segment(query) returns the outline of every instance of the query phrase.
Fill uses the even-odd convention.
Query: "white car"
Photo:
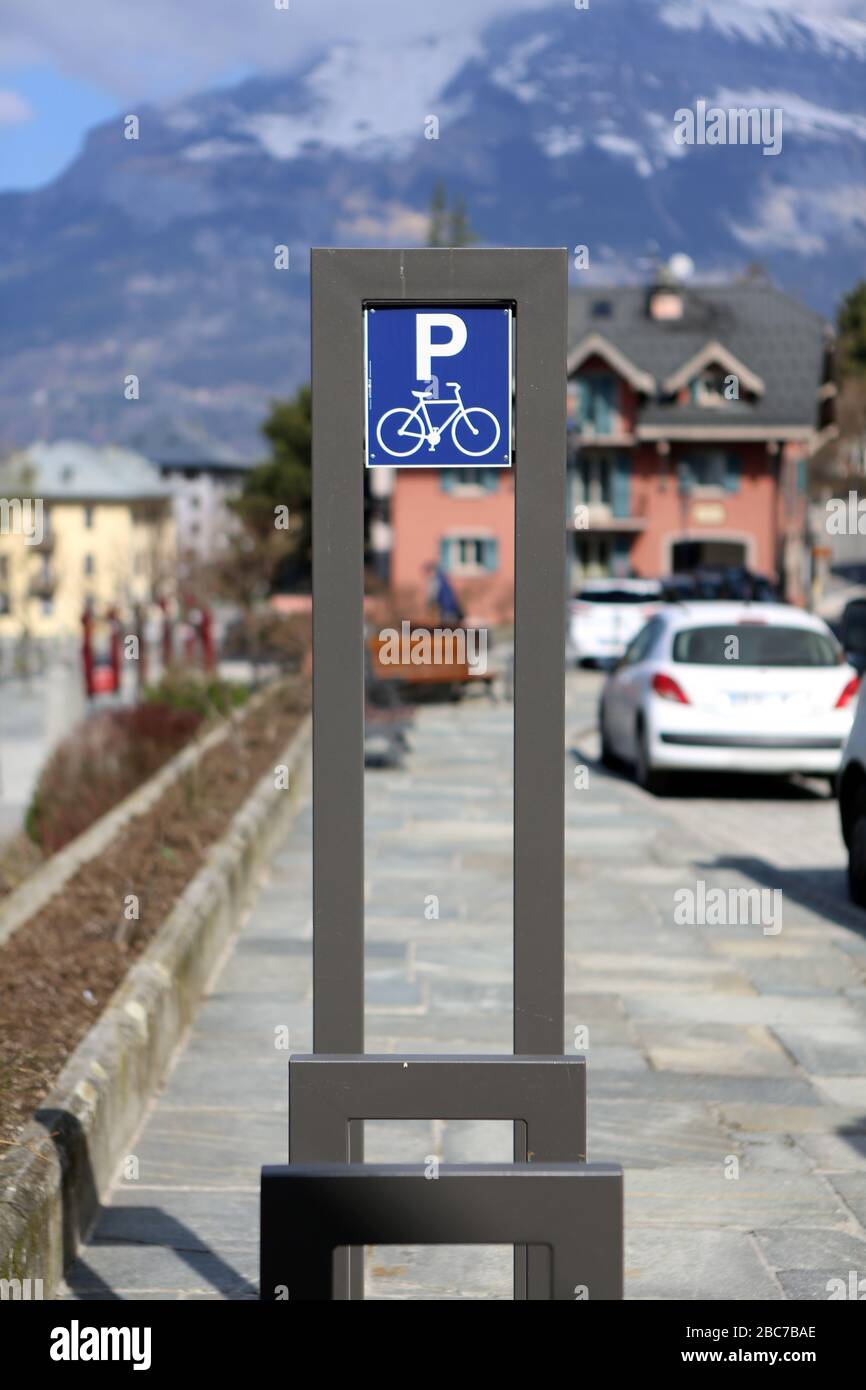
[[[606,662],[619,659],[630,642],[661,602],[662,587],[658,580],[608,579],[586,580],[577,597],[569,604],[569,650],[576,664],[586,661]]]
[[[853,902],[866,908],[866,697],[860,696],[852,726],[843,754],[838,781],[838,793],[842,833],[849,854],[848,871],[849,894]]]
[[[639,782],[648,790],[662,790],[666,773],[676,770],[729,771],[784,775],[798,773],[833,778],[839,769],[843,747],[851,725],[859,680],[825,622],[794,607],[772,603],[705,602],[674,604],[660,610],[638,634],[603,688],[599,716],[603,762],[623,760],[633,765]]]

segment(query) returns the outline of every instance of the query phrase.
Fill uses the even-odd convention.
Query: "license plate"
[[[738,692],[728,692],[729,701],[734,705],[784,705],[794,697],[789,693],[767,692]]]

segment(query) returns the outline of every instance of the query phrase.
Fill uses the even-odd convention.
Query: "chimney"
[[[647,310],[650,317],[656,321],[673,321],[682,318],[684,305],[681,285],[668,265],[661,265],[657,271],[655,280],[648,293]]]

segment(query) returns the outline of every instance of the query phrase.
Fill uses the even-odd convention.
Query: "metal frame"
[[[514,882],[514,1054],[561,1053],[564,1042],[564,680],[566,361],[567,258],[564,249],[383,251],[314,249],[312,253],[313,605],[314,676],[313,681],[313,1051],[362,1054],[364,1043],[363,907],[364,826],[363,769],[363,519],[364,441],[363,308],[368,303],[511,303],[515,311],[515,571]]]
[[[262,1172],[261,1223],[275,1234],[262,1258],[262,1298],[266,1301],[319,1301],[336,1299],[336,1252],[346,1245],[381,1244],[513,1244],[529,1247],[544,1265],[545,1277],[528,1294],[534,1300],[617,1300],[623,1297],[623,1184],[621,1170],[614,1165],[542,1164],[518,1165],[442,1165],[437,1178],[427,1178],[417,1166],[318,1164],[265,1167]]]
[[[586,1161],[585,1061],[582,1057],[434,1056],[389,1054],[356,1056],[313,1055],[292,1057],[289,1063],[289,1163],[353,1162],[350,1129],[353,1121],[434,1119],[511,1120],[524,1126],[528,1156],[533,1162]]]

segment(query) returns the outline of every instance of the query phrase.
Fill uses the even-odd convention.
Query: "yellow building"
[[[115,607],[121,616],[129,616],[134,605],[145,604],[174,594],[175,540],[170,491],[155,467],[141,455],[124,449],[63,441],[51,444],[38,443],[7,458],[0,466],[0,638],[46,638],[79,632],[85,605],[89,604],[98,619]]]

